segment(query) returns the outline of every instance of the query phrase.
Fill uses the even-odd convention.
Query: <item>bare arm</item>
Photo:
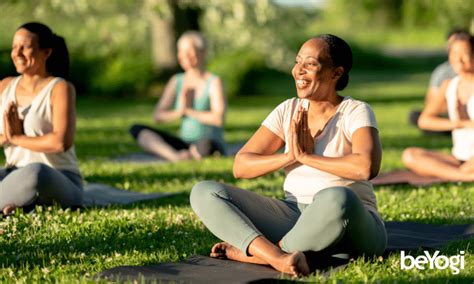
[[[213,80],[211,85],[210,96],[210,111],[199,111],[189,108],[185,109],[185,115],[193,118],[204,124],[217,126],[219,127],[223,125],[225,116],[226,106],[226,101],[223,90],[221,78],[217,78]]]
[[[289,153],[281,154],[275,154],[286,143],[279,137],[264,126],[261,126],[256,132],[236,155],[233,168],[234,177],[239,178],[255,178],[280,169],[292,163],[294,158]]]
[[[441,86],[438,87],[430,86],[425,97],[425,107],[431,103],[431,102],[436,100],[439,96],[444,96],[444,92],[442,92],[441,87]],[[445,104],[444,108],[441,109],[442,113],[446,113],[447,112],[447,108]]]
[[[183,110],[174,110],[173,105],[176,95],[176,88],[177,80],[176,75],[170,79],[166,85],[162,96],[158,102],[155,108],[154,112],[153,117],[156,122],[167,122],[175,120],[180,118],[183,114]]]
[[[294,148],[295,156],[298,162],[303,164],[335,175],[341,177],[353,180],[369,180],[377,175],[380,169],[382,153],[380,142],[377,129],[370,127],[363,127],[356,130],[352,136],[352,153],[342,157],[327,157],[311,154],[307,154],[300,150]],[[294,135],[292,147],[297,147],[297,139]]]
[[[75,101],[76,95],[74,87],[70,84],[64,81],[62,81],[56,84],[52,92],[51,100],[52,108],[52,120],[53,128],[50,133],[36,137],[29,137],[25,135],[13,135],[10,139],[10,143],[33,151],[47,153],[56,153],[63,152],[69,149],[73,144],[76,126],[76,120]]]
[[[0,107],[2,104],[2,99],[3,99],[1,95],[2,95],[6,88],[9,84],[13,78],[14,77],[7,77],[0,81]],[[5,145],[8,141],[5,135],[3,134],[4,133],[0,134],[0,145]]]
[[[463,127],[473,127],[471,122],[462,120],[453,121],[448,118],[444,118],[439,116],[447,109],[447,104],[445,96],[445,93],[449,84],[450,80],[445,80],[439,90],[441,92],[431,101],[426,106],[419,118],[418,125],[421,129],[436,131],[447,131]]]

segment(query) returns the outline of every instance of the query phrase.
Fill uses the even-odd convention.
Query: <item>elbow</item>
[[[61,141],[62,142],[55,143],[55,144],[52,150],[53,153],[61,153],[65,152],[71,148],[72,147],[72,143],[71,142]]]
[[[356,180],[362,181],[366,181],[370,180],[372,175],[371,174],[370,170],[362,169],[356,173]]]
[[[421,115],[418,120],[417,123],[418,127],[421,129],[426,129],[430,126],[428,126],[429,122],[427,120],[425,116]]]
[[[243,178],[241,172],[234,168],[233,171],[233,175],[235,179],[239,179]]]
[[[234,178],[239,179],[244,178],[244,174],[240,167],[239,168],[236,164],[236,162],[234,162],[233,170],[233,174]]]
[[[163,122],[164,122],[163,115],[162,116],[162,111],[160,110],[155,110],[152,117],[153,121],[158,123]]]
[[[372,165],[367,165],[362,167],[360,167],[357,172],[356,170],[356,175],[355,179],[361,181],[368,181],[374,178],[378,175],[379,171],[379,167],[376,167]]]
[[[371,169],[369,173],[368,178],[365,180],[370,180],[376,177],[379,173],[379,167],[375,168],[375,167]]]
[[[238,153],[235,157],[234,163],[233,166],[233,174],[234,178],[239,179],[245,178],[245,171],[244,171],[242,166],[241,166],[239,154]]]

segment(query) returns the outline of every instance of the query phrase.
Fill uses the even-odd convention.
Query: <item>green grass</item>
[[[18,213],[11,218],[0,221],[0,280],[4,282],[29,282],[46,281],[55,282],[88,281],[92,275],[105,269],[120,265],[144,265],[184,259],[193,254],[208,254],[211,246],[217,240],[200,222],[189,206],[188,195],[194,183],[206,179],[218,180],[269,196],[283,198],[282,185],[285,176],[280,172],[252,180],[235,180],[231,174],[232,158],[210,158],[200,162],[182,162],[175,164],[151,164],[139,165],[131,163],[116,164],[110,161],[111,157],[139,150],[128,134],[128,126],[135,122],[150,123],[154,100],[110,100],[79,97],[76,148],[83,174],[87,182],[100,182],[127,189],[143,192],[174,192],[179,194],[172,197],[132,205],[74,211],[60,209],[56,207],[38,208],[36,214],[32,215]],[[450,139],[443,137],[424,137],[406,122],[409,109],[421,107],[429,73],[406,74],[396,69],[395,71],[355,73],[351,78],[351,86],[343,93],[370,102],[376,112],[384,149],[382,171],[402,168],[400,158],[403,148],[415,145],[449,151]],[[472,184],[451,184],[419,188],[404,186],[387,186],[375,188],[381,215],[385,220],[412,221],[427,223],[472,223],[474,214]],[[456,277],[448,270],[402,271],[399,264],[400,256],[396,254],[384,259],[355,259],[345,269],[335,272],[326,280],[320,273],[306,278],[311,281],[376,282],[472,282],[474,278],[474,257],[471,243],[466,241],[452,244],[440,252],[446,255],[457,254],[460,249],[465,251],[466,268]],[[231,99],[227,120],[226,139],[231,142],[243,141],[249,138],[263,119],[278,103],[295,94],[291,80],[262,82],[259,95]],[[175,131],[177,123],[165,127]]]

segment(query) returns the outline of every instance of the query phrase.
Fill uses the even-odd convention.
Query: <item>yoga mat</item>
[[[385,222],[385,226],[388,234],[388,242],[386,252],[405,250],[416,250],[422,248],[433,249],[445,247],[450,242],[474,238],[474,224],[456,225],[440,225],[426,224],[411,222]]]
[[[115,157],[111,159],[112,162],[123,163],[166,163],[167,161],[156,156],[152,154],[144,152],[139,152],[137,153],[131,153]],[[245,143],[234,143],[230,144],[227,144],[227,156],[233,156],[242,148]]]
[[[111,161],[119,163],[166,163],[167,161],[156,156],[152,154],[143,152],[139,152],[141,153],[133,153],[127,154],[113,158],[112,157]]]
[[[453,182],[453,181],[444,180],[439,178],[433,177],[429,177],[421,176],[411,171],[407,170],[398,170],[390,172],[386,173],[383,173],[371,180],[371,181],[374,186],[383,185],[408,184],[415,186],[426,186],[434,184]]]
[[[140,201],[162,198],[173,194],[171,193],[144,193],[129,191],[112,187],[108,185],[95,183],[89,183],[84,186],[83,203],[83,207],[104,206],[114,204],[128,204]]]
[[[155,281],[159,283],[175,282],[180,283],[255,283],[278,282],[282,274],[267,266],[243,263],[227,260],[220,260],[198,255],[193,255],[186,260],[179,262],[140,266],[120,266],[106,270],[96,275],[96,279],[139,281]],[[474,237],[474,224],[468,225],[436,225],[407,222],[385,222],[388,234],[388,243],[386,254],[402,250],[406,251],[430,248],[440,248],[446,246],[450,241],[469,239]],[[347,261],[333,259],[329,261],[335,269],[342,269]],[[326,275],[334,271],[327,267],[316,267]],[[315,263],[314,259],[307,261]],[[329,262],[324,260],[325,264]]]

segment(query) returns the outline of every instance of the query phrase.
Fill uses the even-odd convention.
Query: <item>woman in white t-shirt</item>
[[[381,149],[375,117],[370,107],[366,103],[338,95],[337,91],[345,88],[349,80],[349,72],[352,67],[352,51],[345,41],[333,35],[326,34],[311,39],[304,43],[297,56],[292,72],[296,84],[297,98],[290,98],[275,108],[263,122],[261,126],[236,156],[233,169],[235,178],[255,178],[281,169],[285,169],[286,177],[284,184],[285,201],[263,196],[227,185],[210,181],[201,182],[194,186],[190,197],[192,208],[211,232],[224,241],[213,246],[211,253],[212,257],[233,259],[238,261],[272,265],[278,271],[294,275],[304,275],[310,272],[312,259],[327,259],[336,256],[346,258],[361,255],[381,255],[386,247],[386,233],[383,222],[377,211],[376,200],[369,180],[377,175],[381,161]],[[278,151],[284,147],[284,154]]]
[[[414,147],[407,148],[403,153],[402,159],[406,167],[420,175],[437,177],[453,181],[474,181],[474,36],[467,34],[461,34],[455,36],[450,48],[450,61],[453,68],[458,75],[452,79],[444,82],[441,87],[440,94],[444,94],[429,103],[423,111],[418,122],[420,128],[435,131],[452,131],[453,146],[451,154]],[[447,109],[449,118],[439,116]]]

